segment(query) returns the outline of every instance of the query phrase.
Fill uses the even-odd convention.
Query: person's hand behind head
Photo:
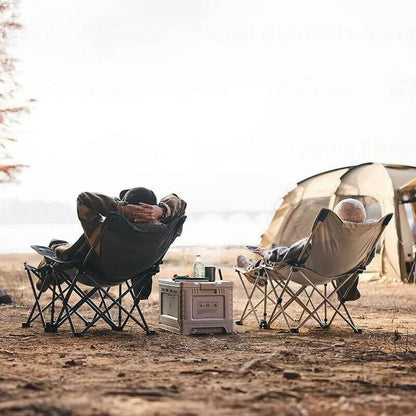
[[[162,208],[157,205],[151,205],[143,203],[138,205],[128,204],[123,207],[123,212],[126,217],[130,220],[137,223],[151,223],[156,221],[163,216],[163,212]]]

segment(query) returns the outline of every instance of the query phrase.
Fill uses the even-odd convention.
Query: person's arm
[[[183,215],[185,211],[187,205],[185,201],[178,197],[177,195],[173,193],[163,198],[162,198],[158,205],[163,211],[162,219],[171,219],[178,216]]]
[[[102,225],[104,218],[112,211],[117,211],[129,219],[136,222],[153,222],[158,218],[163,215],[163,209],[157,206],[147,206],[151,209],[138,205],[132,205],[117,198],[113,198],[102,194],[89,192],[82,192],[77,199],[77,208],[78,216],[88,241],[91,246],[95,244],[95,252],[99,255],[100,247],[96,241],[102,229]]]
[[[89,192],[83,192],[78,196],[77,205],[78,216],[83,226],[84,230],[89,229],[96,229],[99,224],[103,222],[103,217],[106,217],[110,212],[115,211],[119,212],[130,220],[137,222],[151,222],[156,220],[158,215],[163,215],[162,209],[161,211],[155,213],[151,210],[142,209],[141,205],[133,205],[119,199],[107,196],[102,194]]]
[[[103,221],[103,217],[105,217],[112,211],[121,211],[125,203],[116,198],[113,198],[102,194],[89,192],[82,192],[77,199],[77,209],[78,217],[87,235],[92,235],[97,228]]]
[[[78,215],[80,219],[87,218],[92,220],[96,220],[98,219],[102,221],[104,219],[101,217],[105,217],[112,211],[117,211],[122,213],[123,208],[126,204],[126,202],[122,201],[117,198],[113,198],[99,193],[83,192],[78,196],[77,203],[78,211]]]
[[[102,194],[89,192],[82,192],[77,199],[77,213],[85,234],[91,246],[95,244],[97,238],[101,232],[103,217],[105,217],[112,211],[117,211],[121,212],[125,203],[116,198],[113,198]],[[98,254],[99,248],[97,244],[96,251]]]
[[[184,214],[187,205],[185,201],[181,199],[175,194],[171,194],[161,199],[158,205],[151,205],[143,203],[139,205],[128,205],[123,208],[124,214],[130,218],[135,222],[153,222],[157,220],[164,222],[171,220],[173,218]]]

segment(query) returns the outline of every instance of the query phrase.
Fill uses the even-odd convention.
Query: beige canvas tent
[[[266,232],[262,236],[261,246],[271,248],[277,245],[288,245],[308,235],[314,219],[321,208],[333,208],[340,200],[353,197],[360,200],[365,205],[368,219],[377,219],[391,212],[395,215],[387,228],[377,249],[377,254],[366,270],[373,276],[384,276],[393,279],[407,281],[408,275],[413,257],[413,248],[416,238],[416,167],[409,166],[373,163],[367,163],[359,165],[341,168],[321,173],[299,182],[295,188],[284,196],[282,203],[276,212]]]

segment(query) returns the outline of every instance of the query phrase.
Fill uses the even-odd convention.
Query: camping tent
[[[266,232],[262,236],[261,247],[273,248],[277,245],[288,245],[308,235],[314,220],[319,210],[324,207],[332,209],[341,199],[350,198],[359,199],[366,207],[368,219],[375,219],[393,211],[394,217],[387,228],[382,239],[377,248],[376,256],[367,269],[373,276],[385,276],[389,278],[406,281],[413,257],[413,249],[416,239],[416,167],[399,165],[372,163],[366,163],[359,165],[335,169],[315,175],[298,183],[296,187],[284,196],[282,203],[275,213],[273,218]]]

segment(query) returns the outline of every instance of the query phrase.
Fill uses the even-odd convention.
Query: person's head
[[[366,218],[366,212],[364,206],[360,201],[350,198],[341,201],[335,206],[334,211],[342,220],[357,223],[364,222]]]
[[[157,200],[156,196],[152,190],[142,187],[136,187],[130,189],[124,190],[120,192],[120,199],[124,200],[129,204],[137,205],[140,203],[145,203],[151,205],[157,205]]]

